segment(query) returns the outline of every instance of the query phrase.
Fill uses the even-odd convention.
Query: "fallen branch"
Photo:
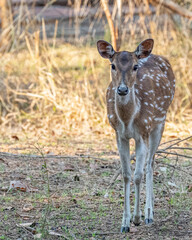
[[[181,6],[170,0],[155,0],[151,1],[151,3],[156,2],[158,4],[162,5],[166,8],[180,15],[181,16],[189,19],[192,20],[192,12]]]
[[[175,155],[177,156],[177,160],[175,165],[169,164],[159,160],[160,159],[156,159],[155,162],[160,163],[160,164],[168,166],[183,172],[191,176],[192,176],[192,174],[182,169],[177,164],[179,155],[181,157],[190,158],[191,160],[192,156],[187,155],[175,153],[173,152],[169,152],[165,150],[175,149],[186,150],[184,149],[191,150],[192,150],[192,148],[177,147],[173,147],[173,146],[189,139],[192,138],[192,136],[190,136],[184,139],[177,139],[166,142],[160,145],[163,145],[174,141],[175,143],[172,144],[164,149],[157,150],[156,153],[157,154],[158,154],[162,157],[163,157],[162,154],[169,155]],[[111,181],[107,189],[108,190],[113,186],[116,180],[121,173],[121,166],[116,172]],[[135,159],[136,155],[137,154],[132,154],[131,156],[131,160]]]

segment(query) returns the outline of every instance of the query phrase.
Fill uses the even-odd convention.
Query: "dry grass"
[[[100,58],[95,46],[89,47],[81,47],[68,44],[57,44],[57,38],[48,41],[45,32],[45,27],[43,22],[44,36],[42,41],[39,36],[39,30],[32,33],[27,32],[23,34],[22,51],[19,47],[13,51],[5,53],[1,55],[0,89],[1,133],[4,138],[10,135],[10,132],[28,138],[35,137],[44,139],[61,138],[64,136],[70,136],[78,138],[105,136],[109,137],[113,134],[106,117],[105,93],[109,80],[109,70],[108,63]],[[192,117],[191,113],[192,97],[192,70],[191,66],[192,56],[192,38],[188,31],[190,23],[183,21],[180,27],[175,27],[168,17],[159,28],[160,20],[158,13],[145,24],[145,18],[141,13],[136,22],[131,13],[126,19],[124,24],[129,24],[129,38],[126,32],[123,33],[124,38],[122,48],[129,50],[134,50],[140,40],[150,37],[155,39],[154,53],[166,56],[170,61],[173,67],[177,82],[175,97],[168,114],[167,119],[167,126],[165,135],[169,137],[181,137],[187,135],[192,135]]]

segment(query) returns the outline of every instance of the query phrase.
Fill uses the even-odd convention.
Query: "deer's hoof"
[[[149,224],[153,223],[153,219],[145,219],[145,224]]]
[[[134,216],[133,221],[133,222],[135,226],[139,226],[141,223],[141,217],[139,216]]]
[[[121,233],[126,233],[130,231],[130,229],[127,225],[127,227],[122,226],[121,229]]]

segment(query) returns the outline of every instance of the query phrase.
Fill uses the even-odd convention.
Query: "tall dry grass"
[[[22,49],[17,46],[10,52],[6,52],[1,55],[0,88],[0,110],[1,136],[6,137],[15,132],[19,135],[29,137],[39,137],[47,139],[60,138],[67,136],[84,138],[111,136],[112,132],[106,117],[105,94],[106,89],[109,82],[109,67],[107,62],[100,58],[95,46],[86,46],[82,47],[68,44],[59,44],[56,39],[57,25],[56,22],[54,38],[47,40],[45,23],[42,21],[43,38],[40,38],[40,34],[38,29],[31,33],[24,30],[18,39],[22,39]],[[147,18],[141,12],[136,20],[134,14],[134,5],[129,1],[130,12],[125,19],[123,31],[123,42],[122,49],[133,51],[139,42],[147,37],[151,37],[155,39],[155,44],[153,53],[166,56],[171,61],[176,78],[176,91],[174,100],[167,116],[167,129],[165,134],[170,137],[178,137],[185,135],[192,134],[192,117],[191,112],[192,98],[191,94],[192,90],[192,70],[191,66],[192,56],[192,37],[189,31],[190,22],[185,20],[178,26],[166,15],[163,20],[160,16],[160,8],[158,8],[155,16]],[[21,21],[21,16],[17,21]]]

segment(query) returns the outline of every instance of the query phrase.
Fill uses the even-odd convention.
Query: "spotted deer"
[[[130,158],[129,141],[132,137],[135,141],[136,149],[136,163],[134,175],[135,195],[135,203],[133,217],[133,223],[138,226],[141,222],[140,198],[141,182],[144,172],[144,167],[146,162],[146,193],[145,216],[145,223],[149,224],[153,222],[154,214],[153,176],[154,156],[159,145],[163,133],[167,110],[173,99],[175,88],[175,78],[169,61],[164,57],[151,54],[154,42],[153,39],[147,39],[140,43],[134,52],[123,51],[119,52],[114,51],[112,45],[105,41],[101,40],[97,42],[98,51],[102,57],[110,60],[111,64],[111,76],[112,80],[108,87],[106,96],[107,102],[107,109],[109,122],[116,133],[117,144],[120,156],[124,183],[124,209],[121,230],[121,232],[129,232],[130,228],[131,215],[130,206],[130,191],[131,173]]]

